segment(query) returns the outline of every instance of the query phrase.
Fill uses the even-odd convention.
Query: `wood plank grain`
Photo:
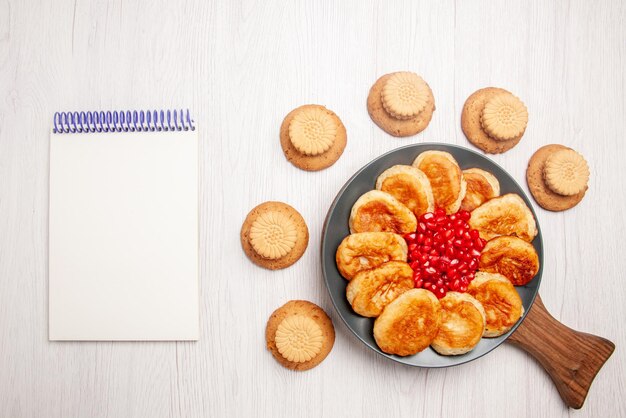
[[[626,316],[626,287],[618,285],[626,265],[621,244],[626,222],[616,209],[626,204],[624,172],[626,95],[626,6],[618,0],[596,3],[579,0],[489,2],[485,0],[294,2],[242,0],[238,1],[0,0],[0,416],[12,417],[367,416],[500,416],[504,410],[515,416],[557,417],[570,415],[546,373],[524,352],[505,345],[478,361],[452,369],[426,370],[403,367],[376,356],[353,337],[334,312],[321,277],[319,247],[323,218],[337,191],[356,170],[380,154],[408,143],[435,141],[469,146],[460,129],[460,111],[466,97],[477,88],[493,85],[511,89],[529,105],[530,124],[519,146],[494,159],[523,184],[527,160],[540,145],[562,142],[584,154],[592,168],[590,189],[582,204],[565,213],[538,212],[546,247],[542,297],[553,317],[577,329],[605,336],[621,347],[626,343],[626,330],[613,319]],[[200,127],[200,168],[201,340],[195,343],[50,343],[47,339],[47,286],[48,134],[54,110],[190,106]],[[263,329],[268,316],[278,305],[298,297],[319,303],[333,318],[338,336],[333,351],[321,366],[304,374],[283,370],[264,349]],[[239,229],[246,214],[255,204],[272,199],[287,201],[303,214],[311,231],[310,246],[300,262],[281,272],[264,271],[248,261],[238,245]],[[369,87],[380,74],[401,69],[415,70],[433,87],[437,108],[429,128],[415,138],[391,139],[371,122],[364,106]],[[288,110],[305,103],[320,103],[336,111],[349,131],[346,152],[334,166],[317,174],[300,171],[286,161],[277,142],[280,123]],[[619,349],[596,378],[580,416],[626,416],[621,398],[626,382],[626,357]]]

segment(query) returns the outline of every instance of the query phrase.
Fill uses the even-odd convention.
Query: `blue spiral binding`
[[[143,110],[76,112],[55,112],[53,120],[53,133],[120,132],[128,132],[195,131],[195,122],[191,117],[189,109],[169,110]]]

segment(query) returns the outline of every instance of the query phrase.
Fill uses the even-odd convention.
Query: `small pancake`
[[[533,245],[519,238],[512,236],[501,236],[493,239],[488,242],[482,251],[479,264],[479,270],[492,273],[498,273],[510,280],[513,285],[518,286],[522,286],[530,282],[537,273],[539,269],[539,260],[538,255]]]
[[[500,274],[483,272],[476,272],[475,278],[470,284],[468,288],[468,293],[479,301],[482,305],[485,311],[486,317],[486,325],[483,337],[497,337],[509,331],[521,317],[524,311],[522,300],[514,287],[508,279]]]
[[[471,212],[471,217],[469,221],[470,228],[479,230],[480,237],[488,241],[498,236],[505,235],[514,235],[530,243],[538,233],[535,220],[531,211],[526,205],[524,201],[519,195],[510,193],[499,197],[494,198],[486,202]]]
[[[267,348],[281,365],[289,369],[300,371],[308,370],[320,364],[328,355],[332,349],[335,339],[335,331],[332,321],[323,309],[313,303],[303,300],[292,300],[282,306],[274,311],[267,322],[265,335]],[[286,319],[295,316],[301,316],[311,320],[315,323],[321,332],[321,346],[318,353],[310,360],[301,362],[291,361],[284,357],[277,346],[276,339],[276,334],[281,323]]]
[[[441,307],[442,322],[436,337],[431,344],[433,349],[442,355],[458,355],[466,353],[470,351],[478,344],[485,330],[486,318],[485,312],[481,304],[473,297],[466,293],[452,292],[448,292],[444,298],[440,299]]]
[[[436,208],[441,208],[445,210],[448,215],[457,212],[465,195],[467,186],[460,168],[458,164],[452,155],[446,152],[440,151],[425,151],[418,155],[412,165],[425,173],[429,180],[432,190]]]
[[[417,220],[414,214],[404,205],[388,193],[377,190],[373,190],[364,194],[356,201],[351,210],[349,225],[351,233],[362,232],[392,232],[400,234],[410,233],[415,231],[417,227]]]
[[[346,289],[346,296],[354,311],[358,314],[365,317],[377,317],[388,304],[401,294],[409,290],[414,288],[413,271],[409,265],[405,262],[395,261],[390,261],[374,269],[360,272],[351,280]]]
[[[434,200],[431,186],[427,176],[420,170],[414,167],[405,165],[396,165],[384,171],[377,179],[376,184],[376,189],[389,193],[406,206],[418,217],[425,213],[434,211]]]
[[[375,321],[373,331],[376,342],[381,350],[386,353],[402,356],[412,355],[422,351],[428,347],[437,334],[441,319],[441,306],[439,301],[433,293],[424,289],[411,289],[398,297],[385,308],[382,313]]]
[[[346,237],[339,246],[336,253],[336,261],[339,272],[346,279],[351,280],[357,273],[375,268],[389,261],[407,261],[407,244],[403,237],[397,234],[388,232],[365,232],[352,234]]]
[[[461,210],[465,210],[470,212],[488,200],[500,195],[500,189],[499,182],[495,176],[484,170],[477,168],[471,168],[463,171],[463,175],[467,183],[467,190],[464,198],[461,204]]]
[[[536,202],[544,209],[552,211],[563,211],[571,208],[577,205],[584,197],[587,189],[570,196],[566,196],[560,195],[554,192],[545,184],[543,171],[546,161],[550,155],[557,151],[570,148],[557,144],[551,144],[540,148],[534,153],[529,162],[526,174],[526,178],[529,189]]]

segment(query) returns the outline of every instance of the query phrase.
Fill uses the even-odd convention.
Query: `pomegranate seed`
[[[479,255],[486,242],[481,239],[478,231],[471,229],[467,221],[472,217],[468,211],[460,211],[455,214],[447,215],[443,209],[439,208],[433,212],[426,213],[419,217],[419,221],[416,232],[404,235],[408,245],[410,265],[414,272],[413,278],[415,286],[430,290],[439,298],[444,297],[447,291],[466,291],[469,283],[474,278],[474,274],[479,266]]]
[[[430,266],[426,268],[425,267],[424,272],[427,274],[431,276],[435,275],[437,272],[437,271],[434,267]]]
[[[452,281],[457,280],[460,278],[460,274],[455,270],[451,271],[449,270],[447,274],[448,280]]]
[[[434,213],[430,212],[426,212],[428,213],[423,214],[420,218],[421,221],[425,222],[430,220],[434,218],[435,217]]]

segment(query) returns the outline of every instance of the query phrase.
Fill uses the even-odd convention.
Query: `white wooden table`
[[[0,3],[0,417],[376,416],[625,416],[626,364],[624,356],[626,304],[624,237],[625,173],[626,6],[618,0],[605,2],[571,1],[498,2],[454,1],[233,2],[6,0]],[[321,275],[319,250],[322,220],[338,189],[359,167],[385,152],[410,143],[433,141],[469,146],[460,129],[460,112],[467,95],[484,86],[503,86],[520,96],[529,108],[531,122],[520,145],[495,159],[523,184],[526,164],[533,151],[547,143],[563,143],[583,153],[591,165],[590,192],[578,207],[560,214],[537,209],[545,240],[545,269],[540,294],[551,313],[570,327],[608,337],[618,349],[600,372],[582,411],[567,410],[545,372],[528,355],[506,344],[476,362],[445,370],[414,369],[387,361],[360,344],[334,312]],[[201,340],[195,343],[49,343],[47,335],[47,259],[49,132],[53,111],[169,107],[189,106],[194,112],[201,138]],[[302,374],[283,369],[264,348],[264,327],[270,312],[290,299],[308,299],[324,307],[333,319],[337,335],[334,349],[321,366]],[[271,273],[250,263],[239,246],[239,227],[251,207],[268,199],[291,203],[303,214],[310,228],[310,246],[300,262],[288,269]],[[428,129],[416,137],[394,140],[369,120],[365,104],[369,86],[383,73],[402,69],[417,71],[431,84],[438,108]],[[342,158],[332,167],[316,174],[298,170],[285,160],[278,142],[279,125],[288,110],[305,103],[321,103],[338,113],[348,130],[348,145]]]

